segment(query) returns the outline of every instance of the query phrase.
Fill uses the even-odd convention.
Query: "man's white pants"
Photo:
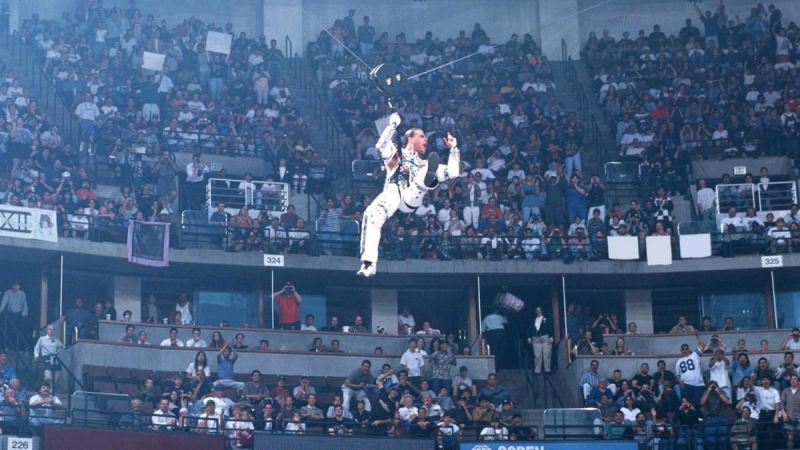
[[[382,228],[386,220],[392,216],[398,210],[409,214],[422,204],[426,191],[413,184],[402,189],[395,183],[389,183],[384,189],[370,204],[365,211],[362,222],[361,239],[361,260],[375,263],[377,260]]]
[[[463,209],[463,215],[464,219],[465,227],[472,225],[476,230],[479,226],[480,208],[477,206],[465,206]]]
[[[368,397],[367,393],[365,389],[354,390],[345,385],[342,385],[343,401],[343,408],[346,412],[350,412],[350,403],[352,398],[354,398],[358,401],[359,400],[364,401],[366,411],[371,411],[371,404]]]

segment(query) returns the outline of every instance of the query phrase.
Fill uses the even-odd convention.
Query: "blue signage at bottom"
[[[558,441],[503,441],[499,442],[483,441],[484,442],[464,443],[460,444],[460,450],[587,450],[591,449],[616,450],[638,450],[637,443],[630,441],[574,441],[570,442]]]

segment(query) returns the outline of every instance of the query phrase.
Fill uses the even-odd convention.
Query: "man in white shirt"
[[[155,430],[172,430],[176,423],[176,419],[173,413],[169,409],[169,400],[164,398],[160,400],[159,407],[153,414],[151,418],[151,428]]]
[[[722,219],[720,223],[722,231],[726,233],[731,232],[735,233],[744,231],[744,225],[741,219],[738,215],[736,207],[731,207],[728,211],[728,215]]]
[[[437,219],[440,224],[444,226],[448,222],[450,218],[451,204],[449,199],[445,199],[443,206],[437,213]]]
[[[704,220],[713,220],[715,215],[716,208],[716,196],[713,190],[706,186],[706,179],[700,179],[697,183],[697,200],[696,200],[698,211],[698,215]]]
[[[91,94],[87,93],[84,97],[84,101],[76,107],[75,114],[79,120],[81,131],[86,135],[93,136],[95,131],[95,121],[101,116],[101,112],[93,100]]]
[[[496,415],[491,419],[490,426],[485,427],[481,430],[480,435],[480,440],[494,441],[499,440],[509,440],[509,436],[508,429],[501,424],[499,417]]]
[[[303,331],[307,331],[316,332],[318,328],[314,326],[314,324],[315,318],[313,314],[306,314],[304,322],[305,323],[301,324],[300,330]]]
[[[256,192],[256,186],[254,182],[250,173],[246,173],[243,181],[239,182],[238,189],[239,194],[244,196],[244,204],[247,206],[253,206]]]
[[[160,346],[169,347],[183,347],[185,346],[184,342],[177,338],[178,333],[178,329],[174,328],[170,328],[169,337],[161,341]]]
[[[423,204],[418,207],[414,213],[417,216],[424,219],[429,215],[435,215],[436,211],[435,207],[431,204],[427,196],[423,198]]]
[[[415,326],[415,320],[413,315],[412,315],[408,306],[403,306],[401,314],[398,315],[398,332],[402,334],[412,334]]]
[[[198,432],[209,434],[218,434],[220,429],[222,420],[221,415],[216,412],[216,403],[210,399],[205,402],[204,412],[200,416],[197,426]]]
[[[508,321],[500,312],[497,308],[493,313],[483,318],[482,325],[482,336],[489,346],[491,351],[495,356],[495,364],[498,369],[506,368],[506,358],[507,352],[505,351],[506,341],[505,325]]]
[[[419,386],[421,381],[421,369],[425,364],[423,354],[417,349],[417,341],[415,337],[408,340],[408,350],[403,353],[400,362],[403,368],[408,371],[409,381],[416,386]]]
[[[31,418],[29,423],[33,426],[36,427],[46,424],[53,424],[64,423],[64,419],[49,418],[54,416],[53,409],[62,407],[62,403],[58,397],[51,394],[48,382],[43,382],[40,387],[38,393],[34,395],[29,399],[30,413]]]
[[[54,335],[55,331],[53,325],[47,325],[45,336],[41,336],[37,341],[34,348],[34,360],[40,360],[44,367],[44,380],[49,383],[52,379],[54,366],[53,362],[54,356],[64,349],[63,343]]]
[[[186,177],[187,205],[189,209],[195,209],[204,203],[205,192],[204,185],[205,177],[210,171],[209,167],[201,160],[201,153],[194,153],[192,162],[186,165]]]
[[[762,386],[756,386],[754,390],[756,397],[756,405],[760,415],[760,420],[767,423],[773,422],[776,412],[780,407],[780,394],[778,390],[771,386],[771,381],[769,377],[765,377],[760,380]]]
[[[800,350],[800,328],[796,327],[792,329],[791,334],[787,337],[782,346],[782,349],[787,350],[795,351]]]
[[[208,346],[205,340],[201,338],[201,330],[198,328],[193,328],[192,331],[192,338],[191,338],[185,342],[185,346],[195,348],[204,348],[208,347]]]

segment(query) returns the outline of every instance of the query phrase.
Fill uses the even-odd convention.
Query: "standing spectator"
[[[278,328],[286,330],[300,330],[300,305],[303,299],[294,286],[291,281],[287,281],[282,289],[272,295],[273,301],[278,308],[279,318]]]
[[[11,285],[11,288],[5,291],[2,297],[2,302],[0,302],[0,311],[6,324],[6,329],[10,324],[14,324],[12,329],[18,330],[24,334],[27,332],[26,322],[28,317],[28,307],[26,293],[21,288],[19,281],[14,280]]]
[[[234,370],[235,364],[238,359],[238,353],[226,342],[222,349],[218,352],[217,361],[218,380],[214,384],[215,389],[232,387],[239,391],[241,391],[244,387],[244,383],[234,380]]]
[[[421,375],[422,367],[425,365],[424,358],[417,346],[417,341],[415,337],[408,340],[408,350],[405,351],[401,357],[400,363],[403,368],[408,371],[409,380],[414,386],[419,387],[421,380]]]
[[[349,412],[352,399],[361,400],[365,402],[365,410],[371,411],[371,405],[367,393],[367,385],[375,384],[375,379],[371,373],[371,361],[364,359],[360,368],[353,371],[345,380],[344,384],[342,385],[343,405],[345,411]]]
[[[34,360],[41,363],[43,367],[44,380],[50,382],[53,380],[54,371],[60,366],[55,360],[57,354],[64,349],[64,345],[58,338],[54,336],[55,330],[52,324],[46,327],[46,334],[38,339],[34,347]]]
[[[702,355],[702,341],[700,341],[700,345],[695,351],[691,351],[688,344],[681,344],[681,357],[676,362],[675,369],[675,373],[680,383],[682,397],[689,399],[692,405],[700,404],[700,400],[704,391],[705,385],[702,374],[702,369],[700,359]]]
[[[92,95],[87,92],[84,96],[84,101],[79,104],[75,109],[75,113],[80,123],[80,128],[83,135],[88,136],[94,136],[96,122],[101,116],[101,112],[93,100]]]
[[[786,448],[793,448],[795,434],[800,430],[800,380],[796,374],[791,375],[790,386],[785,389],[781,396],[780,406],[784,423],[783,427],[786,437]]]
[[[706,186],[706,179],[700,179],[697,183],[697,196],[696,200],[699,217],[703,220],[714,220],[716,211],[716,196],[713,190]]]
[[[431,356],[432,374],[432,388],[433,392],[438,394],[443,387],[449,391],[451,381],[451,368],[457,364],[455,356],[447,341],[443,339]]]
[[[210,171],[209,167],[201,159],[201,154],[198,152],[193,155],[192,162],[188,163],[186,167],[185,199],[187,209],[199,209],[204,202],[205,192],[205,177]]]
[[[482,324],[482,337],[490,347],[490,349],[495,356],[495,363],[497,370],[503,369],[507,367],[506,360],[506,336],[505,325],[508,321],[501,313],[499,308],[495,308],[494,312],[483,319]]]
[[[189,300],[188,293],[184,291],[179,294],[179,300],[175,307],[175,311],[180,312],[180,324],[184,325],[188,325],[193,323],[192,305]]]
[[[726,447],[727,435],[727,421],[724,416],[728,413],[731,403],[731,398],[719,387],[715,381],[711,381],[704,393],[701,399],[700,404],[703,409],[704,415],[704,426],[705,442],[709,448],[718,448],[722,449]]]
[[[66,311],[65,315],[67,344],[71,344],[78,338],[89,338],[89,326],[92,318],[92,314],[88,310],[83,307],[83,299],[79,297],[74,300],[74,306]]]
[[[551,359],[553,340],[554,342],[552,326],[548,319],[544,316],[541,306],[536,306],[534,322],[528,342],[532,344],[534,356],[534,365],[535,373],[541,373],[543,366],[545,374],[549,374],[551,370]]]

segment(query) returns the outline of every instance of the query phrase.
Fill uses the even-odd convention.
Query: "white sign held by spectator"
[[[671,241],[669,236],[648,236],[646,239],[646,245],[647,261],[648,265],[672,265],[672,256]]]
[[[264,254],[264,266],[279,267],[284,267],[284,260],[283,255],[277,254]]]
[[[637,237],[629,236],[608,236],[608,247],[609,259],[616,260],[635,260],[639,258],[638,239]]]
[[[746,175],[747,171],[747,170],[746,166],[735,166],[733,169],[734,175]]]
[[[0,205],[0,236],[16,238],[40,240],[57,243],[58,241],[58,234],[56,212],[52,210],[47,210],[35,208],[18,207],[9,205]]]
[[[761,256],[761,268],[776,268],[783,267],[783,262],[782,255],[772,255],[768,256]]]
[[[206,39],[206,51],[228,55],[230,54],[232,40],[232,36],[230,34],[211,31],[208,31]]]
[[[679,239],[680,251],[680,256],[682,259],[697,258],[704,258],[712,256],[711,243],[711,235],[707,233],[703,234],[680,235]]]
[[[165,60],[165,55],[163,54],[148,52],[143,52],[143,57],[142,68],[148,70],[159,71],[163,71],[164,64]]]

